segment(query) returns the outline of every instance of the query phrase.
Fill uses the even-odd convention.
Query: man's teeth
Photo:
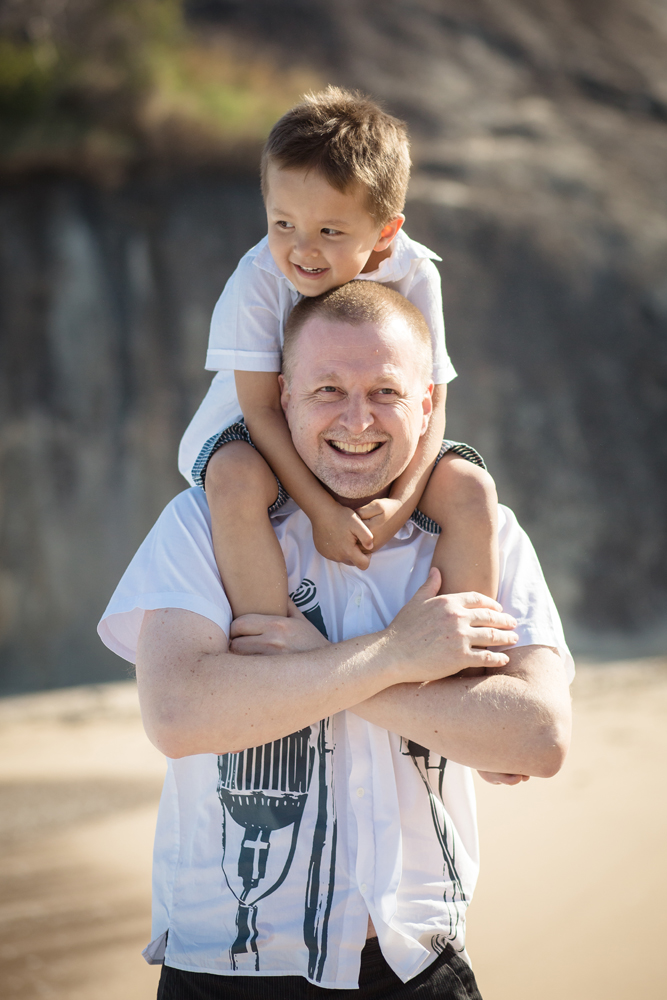
[[[368,453],[378,448],[381,442],[372,442],[357,444],[351,444],[346,442],[334,441],[330,441],[329,443],[338,450],[349,453]]]

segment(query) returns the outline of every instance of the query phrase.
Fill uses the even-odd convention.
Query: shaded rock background
[[[367,89],[410,123],[416,166],[407,209],[408,233],[440,253],[449,348],[461,376],[451,387],[448,433],[479,446],[498,481],[501,499],[515,508],[534,541],[576,649],[609,657],[664,650],[667,597],[665,506],[667,468],[667,4],[657,0],[548,0],[369,2],[342,0],[328,9],[294,0],[193,0],[186,5],[193,27],[208,36],[218,33],[286,64],[306,60],[325,80]],[[176,170],[165,151],[160,172],[129,177],[114,190],[64,175],[17,177],[0,190],[0,277],[2,297],[0,616],[4,691],[119,677],[123,665],[100,647],[94,624],[126,563],[163,505],[183,485],[176,471],[176,444],[209,379],[202,369],[210,310],[237,260],[263,233],[262,209],[252,169]]]

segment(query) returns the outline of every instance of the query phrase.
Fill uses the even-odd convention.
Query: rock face
[[[664,641],[667,598],[665,495],[667,484],[667,59],[667,17],[664,4],[647,0],[608,0],[604,3],[425,0],[377,4],[346,0],[317,10],[297,0],[236,2],[190,2],[192,21],[318,65],[329,81],[368,89],[409,122],[414,141],[415,174],[406,211],[408,233],[440,253],[449,348],[460,374],[450,391],[448,434],[474,443],[486,457],[503,501],[513,506],[532,536],[576,646],[589,653],[651,652]],[[237,260],[264,232],[256,180],[219,175],[133,183],[113,192],[58,178],[17,182],[0,193],[1,371],[0,491],[0,635],[4,690],[22,690],[119,676],[123,665],[100,648],[94,625],[126,563],[167,499],[183,486],[176,469],[176,442],[208,383],[202,367],[210,310]]]

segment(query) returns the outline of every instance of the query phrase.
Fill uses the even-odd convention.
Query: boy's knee
[[[275,478],[268,465],[259,453],[245,441],[232,441],[218,449],[208,462],[204,484],[208,495],[214,494],[216,498],[226,498],[231,501],[240,497],[244,502],[263,501],[273,492],[277,497],[277,486]],[[268,502],[267,507],[275,500],[274,496]]]
[[[494,480],[486,470],[462,457],[457,455],[445,455],[434,471],[434,475],[438,488],[444,490],[449,503],[468,506],[482,506],[486,508],[497,503],[497,494]]]

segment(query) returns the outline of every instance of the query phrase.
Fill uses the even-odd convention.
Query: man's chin
[[[359,499],[378,495],[386,489],[392,480],[385,474],[378,473],[373,475],[366,474],[362,475],[340,472],[327,468],[318,470],[314,470],[317,477],[330,491],[341,498],[350,499]]]

